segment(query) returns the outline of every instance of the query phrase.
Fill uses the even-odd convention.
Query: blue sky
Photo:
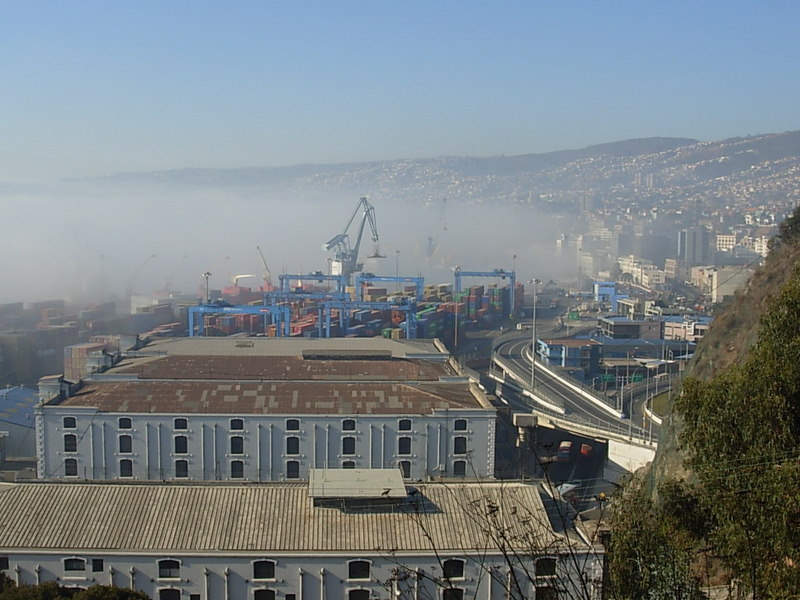
[[[133,1],[13,2],[0,2],[0,181],[34,180],[187,167],[233,167],[328,163],[453,155],[491,156],[541,152],[645,136],[679,136],[707,140],[800,128],[798,63],[800,43],[796,30],[800,9],[797,1],[607,1],[379,1]]]

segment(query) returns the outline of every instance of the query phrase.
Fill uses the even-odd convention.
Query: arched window
[[[454,437],[454,454],[467,454],[467,438],[462,436]]]
[[[180,564],[177,560],[169,559],[163,559],[158,562],[158,578],[180,578]]]
[[[461,477],[466,476],[466,469],[467,465],[466,461],[462,460],[458,460],[453,462],[453,472],[454,476]]]
[[[411,431],[411,420],[409,419],[403,419],[398,422],[398,430],[401,431]]]
[[[133,464],[132,460],[128,459],[122,459],[119,463],[119,467],[120,477],[133,477]]]
[[[240,479],[244,477],[244,465],[243,461],[239,460],[231,461],[231,479]]]
[[[77,438],[75,434],[64,434],[64,452],[77,452]]]
[[[86,561],[81,558],[65,558],[64,561],[64,570],[73,572],[78,571],[85,571],[86,567]]]
[[[343,437],[342,440],[342,455],[351,455],[355,454],[355,446],[356,446],[354,437]]]
[[[444,561],[443,566],[443,573],[445,578],[450,579],[464,579],[464,561],[457,559],[449,559]]]
[[[442,600],[463,600],[464,594],[464,590],[459,588],[445,588],[442,593]]]
[[[275,562],[271,560],[260,560],[253,563],[253,579],[264,580],[271,580],[275,578]]]
[[[291,460],[286,462],[286,479],[299,479],[299,461]]]
[[[355,462],[353,461],[343,461],[342,464],[342,468],[345,469],[355,469]]]
[[[270,589],[260,589],[258,590],[254,590],[254,594],[253,596],[254,600],[275,600],[276,596],[275,591]]]
[[[132,422],[131,418],[127,417],[120,417],[118,420],[118,428],[121,429],[131,429],[132,427]]]
[[[299,420],[297,419],[288,419],[286,422],[286,430],[289,431],[299,431],[300,427]]]
[[[348,579],[353,580],[361,580],[370,578],[370,562],[363,560],[353,560],[348,563]]]
[[[186,418],[175,418],[174,421],[174,429],[177,430],[184,430],[188,429],[188,422]]]
[[[72,458],[67,458],[64,462],[64,471],[66,477],[76,477],[78,474],[78,464],[76,459]]]
[[[175,454],[188,454],[188,437],[184,435],[179,435],[174,437],[174,448]]]
[[[235,418],[230,420],[230,429],[233,430],[243,430],[244,428],[244,424],[243,419],[239,418]]]
[[[552,576],[556,575],[556,566],[557,562],[555,558],[549,557],[537,559],[535,565],[535,572],[536,576]]]
[[[398,440],[398,454],[403,455],[407,455],[411,454],[411,437],[399,437]]]
[[[535,591],[535,600],[558,600],[558,595],[557,590],[550,586],[536,586]]]
[[[230,452],[235,455],[239,455],[244,453],[244,440],[242,436],[232,436],[230,439]]]
[[[74,417],[68,416],[63,418],[63,428],[68,429],[75,429],[76,427],[76,418]]]
[[[177,589],[160,589],[159,592],[158,600],[181,600],[181,591]]]
[[[456,419],[454,423],[454,430],[459,431],[466,431],[467,429],[467,420],[465,419]]]
[[[299,438],[295,436],[291,436],[286,438],[286,455],[295,455],[299,454]]]
[[[119,453],[132,453],[132,437],[129,435],[120,435],[118,440],[119,442]]]
[[[401,470],[403,478],[411,478],[411,461],[400,461],[399,466]]]
[[[175,478],[188,478],[188,461],[184,460],[175,460]]]
[[[342,430],[345,431],[354,431],[356,428],[356,423],[354,419],[346,419],[342,421]]]
[[[348,591],[348,600],[369,600],[370,597],[369,590],[361,589],[357,589]]]

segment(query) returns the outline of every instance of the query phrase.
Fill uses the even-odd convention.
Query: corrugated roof
[[[473,551],[497,546],[491,539],[502,531],[504,542],[520,550],[550,547],[560,539],[551,528],[536,485],[515,483],[434,484],[420,485],[410,497],[425,500],[397,505],[394,513],[313,507],[306,485],[247,485],[107,484],[31,483],[27,484],[0,484],[0,547],[7,551],[46,550],[84,552],[98,551],[163,553],[167,554],[209,552],[321,552],[430,551],[432,546],[441,551]]]
[[[100,412],[185,414],[198,413],[241,414],[428,414],[435,410],[475,409],[488,408],[488,404],[468,382],[443,383],[431,382],[411,384],[372,382],[364,383],[330,382],[268,382],[158,381],[144,380],[119,382],[107,381],[90,382],[75,395],[61,401],[60,406],[97,408]]]

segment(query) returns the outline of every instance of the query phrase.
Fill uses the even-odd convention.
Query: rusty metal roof
[[[361,359],[343,360],[306,359],[295,356],[263,356],[170,355],[132,363],[125,361],[111,373],[133,375],[142,379],[272,380],[332,380],[435,381],[455,374],[448,363],[405,359],[365,360]]]
[[[466,382],[445,383],[427,382],[410,384],[378,382],[357,383],[339,382],[265,382],[161,381],[144,380],[119,382],[109,381],[88,382],[77,394],[61,401],[60,406],[96,408],[102,412],[186,414],[199,413],[228,414],[429,414],[435,410],[474,409],[489,409],[490,405],[480,390]]]
[[[553,551],[564,542],[552,529],[536,485],[516,483],[436,484],[417,485],[408,502],[400,502],[387,512],[314,507],[305,485],[278,484],[238,485],[125,484],[53,483],[0,484],[0,547],[7,552],[41,551],[80,553],[119,552],[147,552],[156,554],[241,553],[344,552],[361,553],[450,551],[464,553],[496,548],[496,537],[502,532],[503,543],[523,553]]]

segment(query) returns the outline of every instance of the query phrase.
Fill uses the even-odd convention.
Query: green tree
[[[148,596],[142,592],[116,587],[95,585],[75,595],[72,600],[148,600]]]

